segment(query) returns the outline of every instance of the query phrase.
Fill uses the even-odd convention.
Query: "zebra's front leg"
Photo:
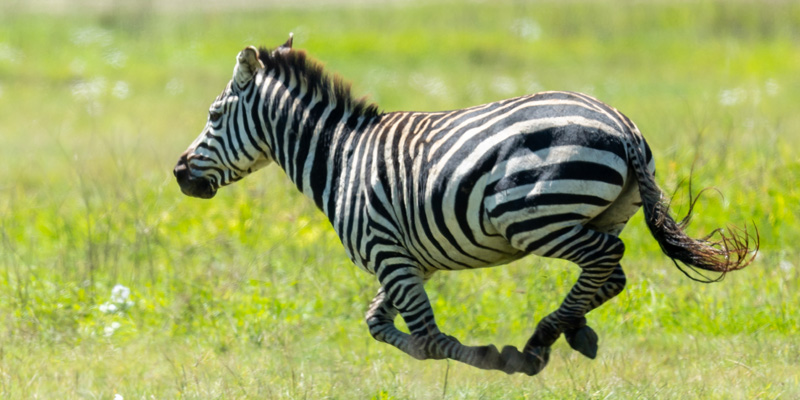
[[[398,312],[397,310],[386,297],[386,293],[383,287],[381,287],[369,306],[365,319],[369,329],[370,335],[376,340],[390,344],[410,354],[411,349],[409,349],[410,335],[397,329],[394,323],[394,320]]]
[[[591,243],[591,246],[577,248],[559,257],[577,263],[582,269],[580,277],[558,309],[541,320],[537,326],[536,330],[524,348],[524,352],[547,358],[549,354],[549,348],[563,332],[571,347],[587,357],[596,358],[598,336],[586,323],[585,314],[620,292],[624,286],[625,278],[619,263],[624,253],[624,244],[615,236],[583,228],[587,240],[583,243]]]
[[[545,365],[532,357],[526,356],[514,347],[506,345],[501,354],[494,345],[482,346],[464,346],[455,338],[441,332],[436,324],[430,302],[424,288],[424,280],[418,269],[413,266],[401,266],[393,265],[379,269],[378,275],[383,286],[373,300],[367,313],[366,320],[372,336],[377,340],[391,344],[399,349],[420,360],[449,358],[483,369],[497,369],[508,373],[521,372],[531,375],[538,373]],[[410,334],[399,331],[394,324],[394,318],[399,311],[409,329]]]

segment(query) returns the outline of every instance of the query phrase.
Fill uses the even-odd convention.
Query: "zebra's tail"
[[[669,215],[669,204],[663,192],[656,183],[653,175],[647,168],[643,150],[634,143],[628,147],[629,161],[636,173],[646,221],[649,229],[663,251],[685,275],[694,280],[707,283],[722,280],[727,272],[742,269],[753,261],[758,250],[760,242],[757,227],[753,236],[745,229],[732,227],[727,231],[717,228],[704,238],[696,239],[686,235],[685,229],[691,218],[693,207],[699,195],[692,200],[686,217],[678,223]],[[721,273],[715,278],[708,278],[694,268]],[[696,278],[688,273],[680,264],[687,266],[703,278]]]

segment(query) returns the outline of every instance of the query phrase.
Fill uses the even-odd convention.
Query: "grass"
[[[800,6],[790,2],[755,3],[706,1],[650,4],[580,1],[563,3],[416,3],[376,6],[321,5],[313,7],[269,8],[257,11],[174,14],[155,12],[145,6],[112,13],[45,15],[0,5],[0,364],[0,398],[201,398],[718,398],[800,398],[800,325],[794,315],[800,302],[799,145]],[[560,341],[545,372],[533,378],[481,371],[448,361],[419,362],[370,338],[362,317],[378,283],[351,265],[323,216],[273,167],[223,191],[211,202],[183,197],[170,172],[175,160],[204,126],[206,108],[229,79],[236,53],[247,44],[279,45],[293,30],[296,44],[354,83],[355,93],[368,94],[386,110],[431,110],[457,108],[544,89],[584,90],[621,109],[638,124],[656,154],[659,183],[668,191],[677,190],[673,205],[680,216],[687,208],[687,178],[692,175],[694,189],[711,185],[723,193],[703,196],[691,229],[696,236],[728,223],[757,225],[763,243],[757,262],[716,285],[690,282],[663,257],[638,214],[624,233],[629,286],[618,298],[590,315],[590,322],[602,339],[598,360],[586,361]],[[524,344],[538,319],[555,308],[577,276],[577,268],[557,261],[529,258],[504,267],[439,275],[428,286],[441,327],[467,343]],[[108,312],[114,285],[128,286],[133,305],[123,311]]]

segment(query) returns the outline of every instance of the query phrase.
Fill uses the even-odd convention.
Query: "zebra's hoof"
[[[526,367],[519,371],[529,376],[535,375],[542,371],[549,361],[550,350],[551,350],[549,346],[542,346],[530,347],[526,346],[525,352],[523,354],[526,361]]]
[[[505,346],[500,354],[500,368],[497,368],[510,375],[517,372],[523,372],[523,370],[527,368],[527,362],[523,354],[514,346]]]
[[[598,351],[598,337],[594,330],[588,326],[584,326],[573,331],[565,332],[565,336],[567,341],[572,348],[590,359],[595,359]]]
[[[476,354],[476,363],[473,365],[482,369],[500,369],[501,363],[501,356],[495,345],[490,344],[486,346],[478,346]]]

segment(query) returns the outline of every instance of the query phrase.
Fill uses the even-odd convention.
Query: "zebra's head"
[[[181,156],[173,171],[183,193],[190,196],[202,198],[213,198],[218,188],[240,180],[251,173],[269,164],[272,160],[270,152],[265,143],[257,143],[258,135],[252,119],[253,102],[257,101],[257,85],[264,75],[264,65],[259,59],[259,50],[250,45],[238,54],[231,81],[210,107],[207,122],[202,132]],[[274,51],[291,51],[292,39],[291,34],[289,40]]]

